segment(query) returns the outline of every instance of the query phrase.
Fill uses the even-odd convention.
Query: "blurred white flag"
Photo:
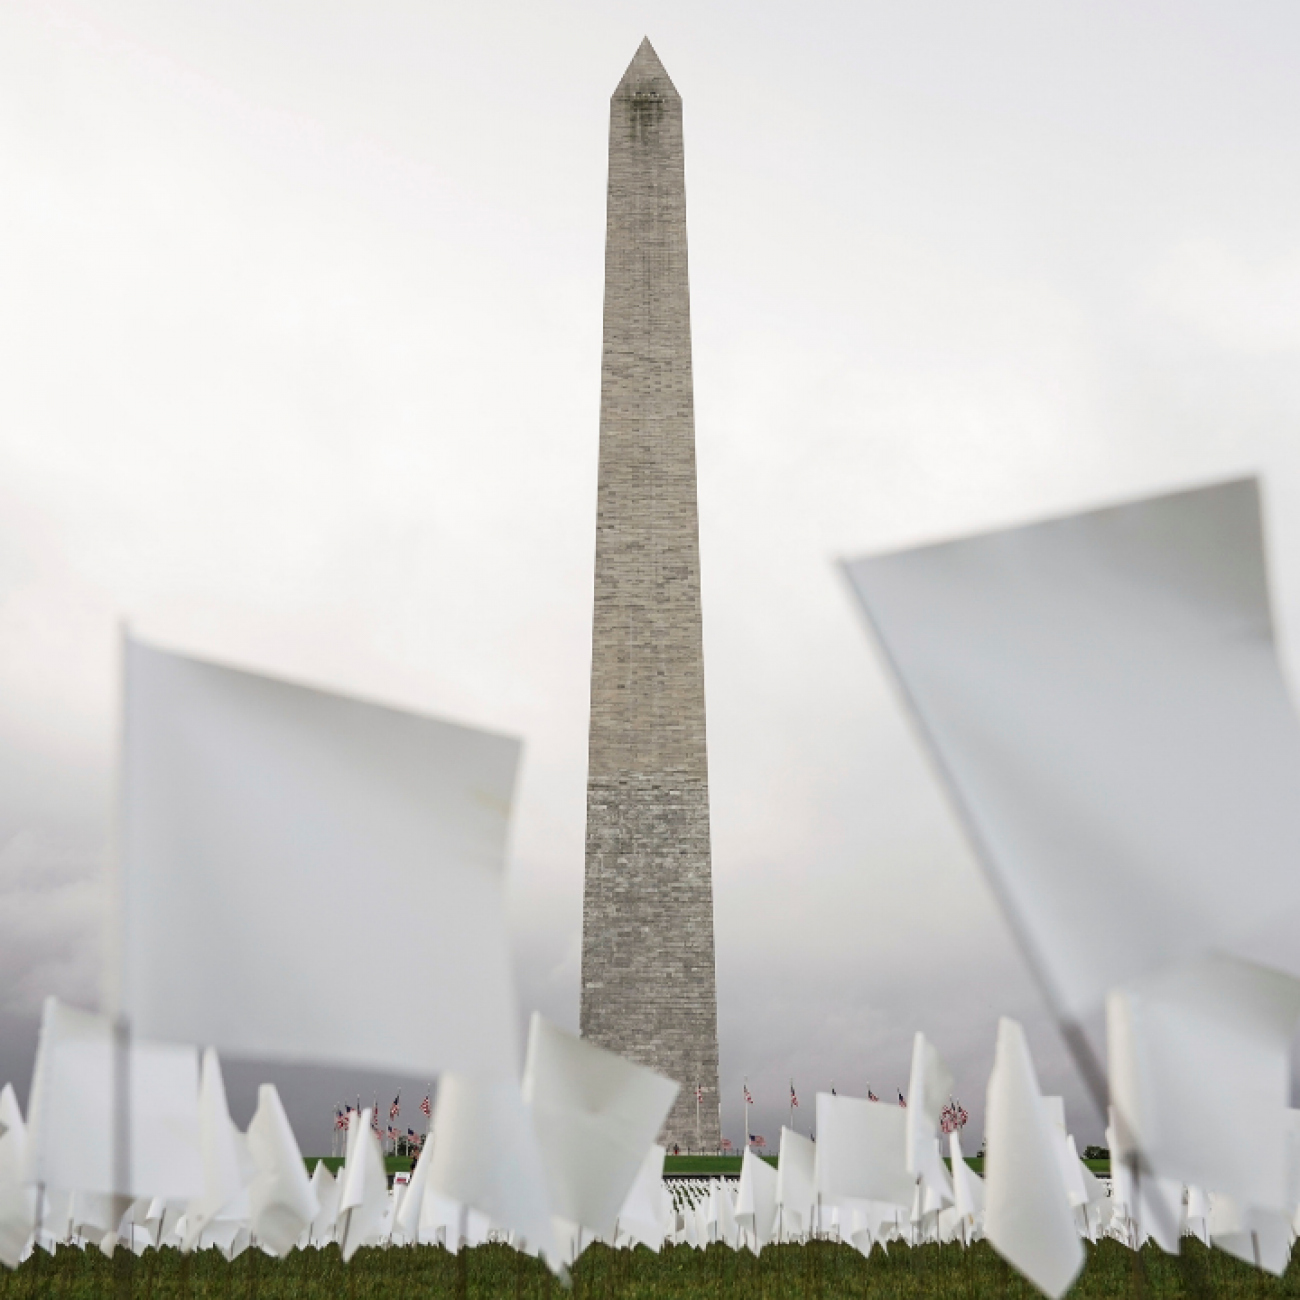
[[[925,1176],[927,1187],[937,1190],[944,1189],[948,1182],[936,1142],[941,1112],[951,1093],[954,1079],[934,1047],[919,1030],[915,1035],[908,1091],[909,1103],[905,1112],[908,1132],[907,1167],[910,1173]]]
[[[622,1234],[658,1253],[668,1231],[673,1213],[672,1198],[663,1181],[665,1148],[655,1143],[648,1147],[635,1180],[618,1214],[618,1231]]]
[[[1292,1041],[1300,1006],[1300,981],[1230,958],[1215,956],[1182,966],[1113,991],[1107,1001],[1107,1037],[1110,1090],[1114,1113],[1112,1161],[1132,1161],[1141,1153],[1141,1175],[1155,1175],[1179,1187],[1185,1182],[1215,1189],[1241,1204],[1288,1213],[1293,1212],[1289,1144]]]
[[[504,846],[519,744],[508,738],[174,655],[126,641],[121,922],[117,952],[121,1006],[135,1033],[200,1042],[233,1054],[401,1070],[428,1076],[447,1068],[497,1078],[517,1078],[514,1008],[503,897]],[[350,973],[337,979],[321,978],[320,953],[334,953]],[[407,999],[387,995],[394,988],[422,995],[416,1016]],[[402,933],[392,934],[393,908],[400,905]]]
[[[752,1234],[755,1253],[771,1240],[776,1224],[777,1172],[756,1154],[748,1144],[743,1154],[735,1213],[740,1231]],[[818,1120],[820,1127],[821,1117],[819,1109]]]
[[[1076,1017],[1099,1008],[1108,988],[1216,947],[1300,973],[1300,951],[1292,941],[1300,900],[1300,732],[1275,657],[1256,483],[1243,480],[853,563],[846,568],[1001,902],[1058,1010]]]
[[[258,1107],[247,1131],[248,1149],[258,1173],[249,1188],[250,1230],[262,1248],[280,1256],[288,1255],[322,1208],[307,1173],[301,1153],[276,1088],[273,1084],[262,1084],[259,1089]]]
[[[816,1099],[817,1132],[815,1181],[818,1195],[831,1200],[866,1200],[906,1207],[911,1205],[916,1189],[916,1175],[909,1171],[907,1159],[908,1130],[907,1111],[895,1105],[818,1092]]]
[[[783,1126],[781,1131],[777,1170],[776,1203],[778,1210],[778,1228],[787,1236],[808,1230],[811,1226],[813,1209],[816,1199],[816,1167],[817,1145],[807,1137],[798,1134],[793,1130]]]
[[[389,1202],[385,1164],[378,1139],[372,1128],[372,1109],[366,1108],[349,1128],[345,1164],[340,1176],[339,1220],[338,1237],[344,1262],[350,1261],[355,1252],[363,1246],[377,1244],[380,1240]]]
[[[1068,1289],[1084,1263],[1084,1254],[1056,1152],[1061,1136],[1044,1105],[1021,1025],[1011,1019],[1000,1019],[995,1060],[987,1091],[987,1154],[985,1168],[985,1233],[992,1247],[1050,1297],[1059,1297]]]
[[[51,1188],[90,1194],[186,1198],[199,1194],[204,1182],[200,1153],[199,1062],[196,1048],[137,1039],[116,1039],[107,1017],[65,1005],[53,997],[46,999],[33,1075],[25,1150],[27,1181]],[[120,1109],[115,1089],[124,1080],[130,1106]]]
[[[26,1144],[26,1130],[12,1085],[6,1084],[0,1091],[0,1264],[9,1269],[17,1267],[31,1238],[37,1220],[37,1190],[25,1180]]]
[[[618,1215],[640,1171],[646,1152],[660,1130],[679,1091],[678,1084],[649,1069],[560,1030],[535,1013],[531,1021],[523,1089],[545,1163],[552,1213],[604,1238],[612,1236]]]
[[[187,1205],[183,1249],[189,1251],[199,1244],[215,1222],[243,1224],[249,1216],[248,1187],[257,1174],[245,1135],[238,1130],[230,1116],[222,1072],[216,1052],[209,1048],[203,1054],[200,1090],[200,1126],[204,1176],[203,1192]]]
[[[440,1079],[425,1156],[430,1162],[421,1221],[421,1238],[426,1241],[425,1222],[436,1230],[438,1201],[449,1201],[488,1217],[498,1228],[515,1235],[516,1244],[535,1254],[543,1254],[553,1270],[561,1265],[548,1197],[548,1180],[537,1132],[519,1084],[511,1079],[488,1083],[448,1073]],[[453,1236],[448,1231],[447,1240],[450,1250]]]

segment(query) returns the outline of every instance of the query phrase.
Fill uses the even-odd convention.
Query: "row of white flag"
[[[868,1252],[875,1243],[986,1240],[1048,1295],[1062,1295],[1084,1262],[1081,1238],[1109,1234],[1135,1246],[1149,1237],[1172,1251],[1187,1230],[1278,1273],[1287,1266],[1300,1197],[1293,1178],[1282,1207],[1262,1206],[1147,1172],[1136,1180],[1121,1159],[1112,1197],[1078,1157],[1059,1098],[1043,1097],[1020,1025],[1003,1019],[988,1089],[986,1179],[965,1165],[957,1134],[949,1134],[951,1171],[941,1157],[939,1119],[953,1080],[932,1044],[916,1034],[907,1109],[826,1093],[816,1096],[817,1142],[783,1128],[777,1169],[747,1150],[735,1198],[724,1183],[671,1193],[663,1178],[664,1148],[653,1143],[677,1094],[676,1084],[533,1018],[522,1087],[445,1075],[440,1085],[429,1141],[410,1182],[391,1191],[369,1111],[349,1129],[346,1161],[337,1179],[318,1161],[310,1178],[276,1090],[265,1084],[246,1134],[231,1121],[216,1052],[118,1038],[107,1019],[50,1001],[46,1008],[26,1122],[10,1085],[0,1095],[0,1260],[12,1267],[34,1249],[61,1243],[219,1249],[232,1257],[250,1244],[274,1254],[337,1242],[347,1260],[362,1246],[440,1243],[451,1249],[498,1237],[563,1269],[596,1239],[615,1245],[720,1242],[757,1251],[772,1242],[831,1235]],[[1300,1112],[1288,1112],[1283,1160],[1300,1169]]]

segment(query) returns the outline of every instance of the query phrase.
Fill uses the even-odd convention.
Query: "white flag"
[[[1300,1004],[1300,980],[1229,958],[1215,955],[1112,991],[1107,1004],[1108,1061],[1115,1134],[1112,1163],[1139,1161],[1143,1184],[1151,1175],[1177,1184],[1194,1183],[1227,1194],[1239,1203],[1292,1213],[1288,1140],[1292,1042]],[[1163,1235],[1177,1232],[1176,1220]]]
[[[121,1005],[137,1033],[201,1042],[238,1055],[395,1069],[428,1076],[447,1068],[490,1077],[518,1078],[514,1005],[503,894],[504,843],[519,745],[504,737],[170,654],[128,640],[125,645],[124,818],[120,946]],[[407,921],[402,942],[394,942],[384,911],[398,898]],[[349,974],[334,980],[320,978],[320,951],[335,953]],[[382,995],[393,988],[426,992],[416,1017],[403,998]]]
[[[1044,1105],[1022,1028],[1018,1023],[1005,1017],[1000,1021],[994,1069],[989,1081],[987,1100],[987,1151],[985,1169],[985,1233],[994,1249],[1054,1300],[1068,1289],[1084,1263],[1084,1254],[1061,1173],[1057,1151],[1061,1138]]]
[[[533,1014],[522,1089],[545,1161],[552,1213],[604,1238],[612,1235],[619,1210],[636,1180],[647,1150],[662,1127],[679,1089],[677,1084],[651,1070],[568,1034]]]
[[[1300,973],[1300,951],[1294,943],[1300,896],[1300,733],[1275,655],[1256,484],[1245,480],[852,563],[847,570],[1006,913],[1059,1012],[1075,1017],[1098,1009],[1110,987],[1214,948]]]

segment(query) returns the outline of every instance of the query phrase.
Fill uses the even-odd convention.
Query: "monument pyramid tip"
[[[647,35],[642,41],[614,93],[613,98],[628,98],[638,95],[656,95],[663,98],[679,98],[678,93]]]

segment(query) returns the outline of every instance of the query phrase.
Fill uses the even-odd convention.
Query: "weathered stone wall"
[[[650,45],[644,42],[611,100],[610,145],[581,1007],[581,1033],[595,1042],[658,1069],[683,1086],[663,1139],[696,1145],[696,1085],[704,1087],[699,1137],[710,1146],[718,1140],[718,1074],[715,978],[681,100]]]

